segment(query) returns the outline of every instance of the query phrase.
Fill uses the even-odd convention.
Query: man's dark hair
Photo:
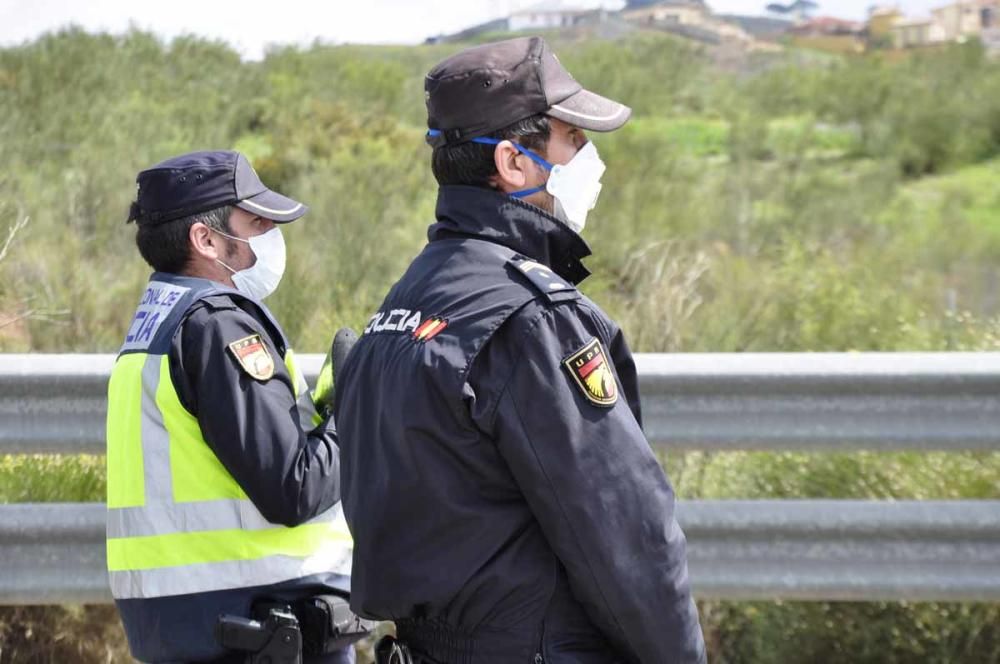
[[[215,230],[232,235],[229,220],[234,206],[224,206],[218,208],[186,217],[158,224],[146,223],[137,225],[136,244],[144,260],[156,271],[176,274],[182,272],[190,260],[189,229],[198,221]]]
[[[432,171],[439,185],[465,185],[492,188],[491,178],[498,174],[494,159],[495,145],[466,142],[451,146],[443,145],[434,149],[432,155]],[[503,140],[510,140],[536,152],[544,151],[551,134],[549,118],[542,113],[520,120],[485,137]]]

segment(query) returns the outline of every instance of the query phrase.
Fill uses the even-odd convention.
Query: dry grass
[[[0,664],[105,664],[135,662],[129,655],[126,641],[115,606],[56,606],[0,607]]]
[[[129,654],[127,643],[115,607],[111,605],[0,607],[0,664],[115,664],[136,662]],[[375,641],[386,633],[394,634],[393,623],[381,623],[372,636],[357,643],[357,664],[374,664],[372,649]]]

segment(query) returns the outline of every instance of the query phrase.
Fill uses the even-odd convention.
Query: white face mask
[[[557,164],[552,167],[550,176],[546,184],[546,189],[555,199],[554,215],[562,220],[577,233],[583,232],[588,214],[595,206],[602,187],[600,180],[607,167],[599,157],[595,144],[587,142],[566,165]]]
[[[247,243],[256,258],[255,263],[248,268],[237,271],[221,261],[217,261],[232,272],[232,280],[238,290],[253,298],[262,300],[274,292],[282,277],[286,264],[286,251],[284,239],[279,228],[276,227],[266,232],[252,237],[247,240],[216,231],[220,234],[232,239]]]

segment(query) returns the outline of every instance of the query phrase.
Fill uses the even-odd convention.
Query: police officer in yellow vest
[[[107,556],[112,590],[134,656],[144,662],[244,662],[247,654],[224,649],[212,634],[220,614],[250,617],[256,602],[294,603],[321,593],[348,593],[352,545],[340,508],[338,445],[332,418],[320,416],[281,327],[261,301],[276,289],[285,266],[285,247],[279,225],[301,218],[308,207],[266,188],[243,155],[228,151],[195,152],[167,160],[137,175],[138,193],[128,219],[137,223],[136,246],[154,271],[134,313],[110,379],[107,430],[108,495]],[[351,648],[304,660],[327,663],[354,661]]]

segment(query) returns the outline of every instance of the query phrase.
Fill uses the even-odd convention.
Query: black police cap
[[[457,144],[492,133],[517,121],[539,114],[545,114],[582,129],[605,132],[618,129],[630,118],[631,108],[584,89],[562,65],[541,37],[525,37],[482,45],[465,50],[441,62],[425,77],[425,96],[428,113],[428,127],[432,130],[427,139],[432,146]]]
[[[231,204],[277,223],[291,222],[308,212],[308,206],[266,188],[243,154],[233,151],[200,151],[173,157],[139,173],[137,177],[137,200],[131,204],[128,220],[143,224],[162,223]]]

